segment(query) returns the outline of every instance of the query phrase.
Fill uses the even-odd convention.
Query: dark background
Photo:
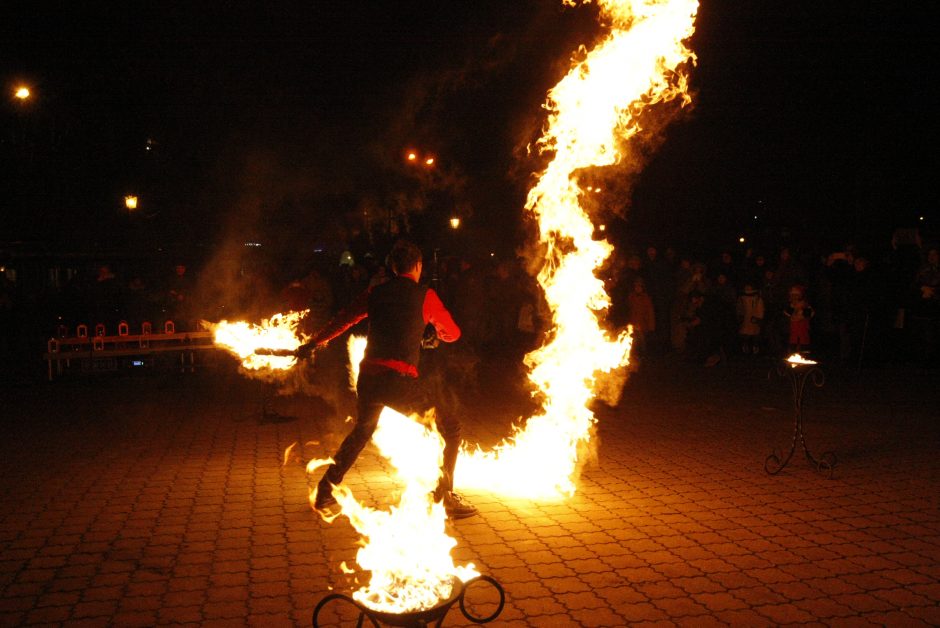
[[[0,242],[38,243],[52,251],[172,250],[183,256],[204,257],[226,240],[259,241],[275,252],[323,247],[349,236],[356,228],[404,213],[431,239],[444,238],[446,220],[456,213],[464,218],[464,246],[511,252],[525,239],[522,205],[540,161],[524,150],[539,134],[546,91],[566,72],[572,52],[598,36],[593,5],[570,8],[555,0],[476,1],[472,2],[74,3],[5,3],[0,12],[0,74],[4,89],[0,127]],[[598,204],[598,221],[608,221],[614,244],[670,243],[689,248],[716,248],[734,245],[741,235],[770,244],[782,239],[884,245],[896,226],[933,227],[937,221],[936,78],[937,39],[927,9],[889,2],[728,2],[703,0],[691,45],[699,60],[691,75],[696,104],[673,123],[643,171]],[[437,159],[433,170],[410,167],[403,157],[410,148]],[[9,96],[19,81],[31,86],[34,96],[24,104]],[[140,196],[139,210],[126,212],[122,198],[131,192]]]

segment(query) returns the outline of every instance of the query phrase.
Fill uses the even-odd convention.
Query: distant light
[[[925,219],[925,217],[923,216],[919,216],[919,221],[924,221]]]
[[[589,186],[585,189],[589,192],[593,191],[595,189],[591,186]]]
[[[758,220],[758,216],[756,215],[753,216],[754,220]]]
[[[138,197],[135,195],[126,195],[124,199],[126,209],[131,210],[135,210],[138,206]]]
[[[460,227],[461,221],[459,217],[452,217],[449,222],[452,229],[456,229]]]
[[[738,238],[739,243],[743,243],[742,244],[746,242],[746,238],[743,236],[742,236]]]
[[[28,87],[24,86],[20,86],[15,89],[14,95],[17,99],[21,100],[25,100],[30,97],[31,93]]]
[[[604,231],[606,231],[606,226],[605,224],[601,224],[599,227],[599,230],[603,232]]]
[[[259,248],[263,245],[260,242],[250,241],[244,243],[244,246],[247,247],[255,248]]]
[[[425,160],[425,164],[428,166],[432,166],[435,162],[435,159],[432,157],[430,157]]]
[[[414,161],[418,158],[417,157],[416,153],[410,151],[407,155],[407,160],[410,161]]]
[[[595,193],[599,193],[603,190],[600,188],[595,188]]]
[[[491,252],[490,255],[490,257],[495,257],[495,253],[493,252]]]

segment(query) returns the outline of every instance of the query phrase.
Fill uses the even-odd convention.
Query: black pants
[[[405,415],[416,413],[422,414],[433,405],[421,380],[389,371],[376,374],[360,373],[357,384],[358,404],[358,415],[354,428],[346,437],[333,457],[334,461],[327,469],[318,486],[318,494],[330,494],[330,485],[340,483],[374,433],[383,407],[387,406]],[[438,489],[439,493],[452,490],[454,471],[459,451],[460,439],[460,422],[455,418],[436,415],[436,426],[444,441],[442,476]]]

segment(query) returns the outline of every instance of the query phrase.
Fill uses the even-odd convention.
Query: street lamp
[[[31,94],[30,89],[26,86],[22,85],[16,87],[13,94],[15,98],[21,101],[24,101],[30,98]]]
[[[449,222],[452,229],[458,229],[461,223],[461,221],[459,217],[452,217]]]
[[[135,195],[126,195],[124,199],[125,206],[128,211],[135,210],[138,205],[138,197]]]

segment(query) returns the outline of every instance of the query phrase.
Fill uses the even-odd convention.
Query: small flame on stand
[[[308,338],[297,330],[300,323],[307,312],[308,311],[279,313],[256,324],[245,321],[236,321],[232,322],[225,320],[215,323],[203,321],[203,325],[213,333],[215,345],[224,348],[240,359],[243,371],[252,376],[270,374],[279,371],[285,371],[296,365],[296,358],[292,356],[259,355],[254,352],[259,349],[285,350],[294,351]]]
[[[547,251],[538,279],[554,315],[550,342],[525,356],[530,378],[543,398],[541,411],[490,452],[466,449],[461,453],[456,480],[460,486],[531,498],[559,497],[573,494],[580,449],[588,443],[596,419],[588,407],[604,384],[604,376],[627,364],[632,341],[629,329],[612,338],[599,327],[598,314],[611,304],[602,282],[595,274],[614,249],[606,240],[594,240],[595,227],[578,200],[586,194],[579,185],[579,173],[584,169],[614,165],[620,158],[618,146],[640,131],[637,116],[644,107],[676,98],[690,102],[682,66],[694,60],[694,54],[682,43],[692,35],[698,0],[598,0],[603,20],[611,25],[611,32],[548,93],[548,123],[538,146],[555,156],[529,193],[526,207],[538,220],[541,244]]]
[[[818,362],[804,358],[800,353],[795,353],[788,357],[786,361],[793,367],[800,365],[814,365],[818,364]]]

